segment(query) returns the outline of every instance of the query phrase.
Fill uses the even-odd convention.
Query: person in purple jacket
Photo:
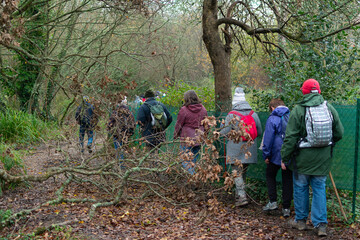
[[[265,128],[262,151],[263,149],[263,158],[267,164],[266,171],[266,179],[269,198],[269,202],[262,210],[267,211],[278,209],[277,199],[276,180],[276,176],[279,169],[282,168],[282,202],[283,207],[282,211],[284,217],[290,217],[290,206],[293,194],[293,188],[292,171],[287,168],[281,160],[281,149],[285,136],[285,132],[290,113],[289,109],[286,107],[281,99],[272,99],[269,104],[269,109],[271,114],[267,120]]]
[[[190,138],[194,139],[196,136],[196,130],[199,129],[202,131],[204,131],[201,121],[207,116],[207,111],[199,99],[195,91],[191,90],[184,93],[184,104],[181,108],[178,114],[177,121],[175,127],[174,135],[174,139],[181,138],[179,139],[185,140],[186,138]],[[195,174],[194,165],[199,157],[199,152],[201,148],[201,144],[196,142],[193,146],[185,142],[180,145],[182,151],[191,151],[195,157],[192,159],[192,163],[189,161],[184,161],[182,164],[185,169],[191,174]]]

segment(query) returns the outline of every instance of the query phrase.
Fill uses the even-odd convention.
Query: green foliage
[[[359,63],[360,57],[360,50],[358,45],[354,44],[344,31],[334,37],[326,39],[321,42],[305,45],[287,45],[284,47],[288,53],[287,57],[281,54],[272,57],[275,66],[267,68],[270,77],[274,87],[271,91],[253,91],[254,101],[261,109],[265,109],[270,99],[277,97],[282,98],[287,106],[291,107],[302,98],[302,94],[300,90],[302,83],[307,79],[311,78],[315,79],[320,83],[321,93],[325,99],[334,103],[343,104],[354,104],[360,92],[359,84],[360,78],[360,67]]]
[[[195,87],[188,84],[182,81],[179,81],[175,83],[175,85],[170,87],[166,89],[166,97],[162,98],[160,101],[169,106],[179,107],[179,108],[183,105],[183,101],[184,93],[189,90],[194,90],[197,94],[205,108],[209,111],[214,110],[215,108],[215,103],[214,101],[215,97],[215,93],[214,89],[206,86],[200,87]]]
[[[4,166],[5,170],[9,171],[11,168],[15,166],[22,167],[22,160],[21,158],[22,154],[18,151],[14,150],[10,145],[6,144],[0,144],[0,159]]]
[[[327,201],[328,215],[330,219],[334,222],[340,219],[344,221],[343,214],[342,214],[339,202],[332,187],[331,188],[327,188]],[[352,223],[353,221],[352,215],[353,205],[353,191],[346,190],[342,190],[338,189],[338,193],[345,213],[346,214],[348,219],[348,223]],[[359,221],[360,211],[359,207],[355,208],[355,213],[356,217],[355,221]],[[359,193],[357,193],[357,197],[355,203],[356,206],[359,206],[360,202],[360,197]]]
[[[0,228],[2,228],[6,226],[8,222],[8,220],[11,216],[12,215],[12,211],[10,210],[0,210]]]
[[[0,112],[0,141],[8,143],[15,143],[25,144],[37,142],[49,136],[48,129],[52,129],[52,130],[56,127],[49,123],[44,122],[32,115],[20,111],[16,111],[8,108],[5,112]]]
[[[12,94],[16,94],[19,100],[21,109],[25,111],[27,110],[27,105],[32,94],[34,85],[40,74],[41,70],[38,62],[27,56],[20,54],[16,55],[17,64],[14,68],[15,71],[9,70],[5,71],[6,75],[11,76],[16,76],[16,81],[10,81],[0,76],[0,80],[5,88],[7,93]],[[45,47],[46,43],[46,38],[45,29],[43,25],[46,20],[46,17],[43,10],[44,6],[44,2],[40,4],[34,4],[23,13],[23,17],[32,18],[32,21],[26,21],[24,25],[25,29],[25,37],[21,38],[20,46],[34,56],[40,55]]]

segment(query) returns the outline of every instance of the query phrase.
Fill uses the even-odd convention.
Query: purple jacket
[[[263,149],[263,158],[264,160],[268,158],[272,163],[281,166],[281,156],[280,152],[284,139],[283,135],[286,130],[281,128],[283,128],[283,117],[286,122],[285,128],[287,124],[287,120],[290,112],[286,106],[280,106],[276,107],[267,120],[265,128],[263,144],[262,151]],[[286,119],[285,115],[288,115]]]
[[[174,139],[181,137],[181,139],[184,139],[188,137],[193,138],[196,136],[196,129],[198,129],[204,131],[203,125],[202,127],[201,122],[207,115],[207,111],[203,105],[201,104],[194,104],[187,106],[183,106],[180,110],[177,117],[177,121],[175,127],[174,135]],[[199,145],[201,144],[197,144],[195,145]]]

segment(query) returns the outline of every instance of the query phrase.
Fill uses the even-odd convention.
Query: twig
[[[334,180],[332,176],[332,174],[330,170],[329,174],[334,190],[338,201],[340,206],[341,213],[342,213],[344,218],[347,223],[347,220],[348,222],[347,217],[343,208],[342,203],[337,190]]]

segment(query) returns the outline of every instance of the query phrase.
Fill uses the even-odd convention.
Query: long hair
[[[184,93],[184,106],[188,106],[192,104],[196,104],[201,103],[201,102],[196,93],[194,90],[190,90]]]

